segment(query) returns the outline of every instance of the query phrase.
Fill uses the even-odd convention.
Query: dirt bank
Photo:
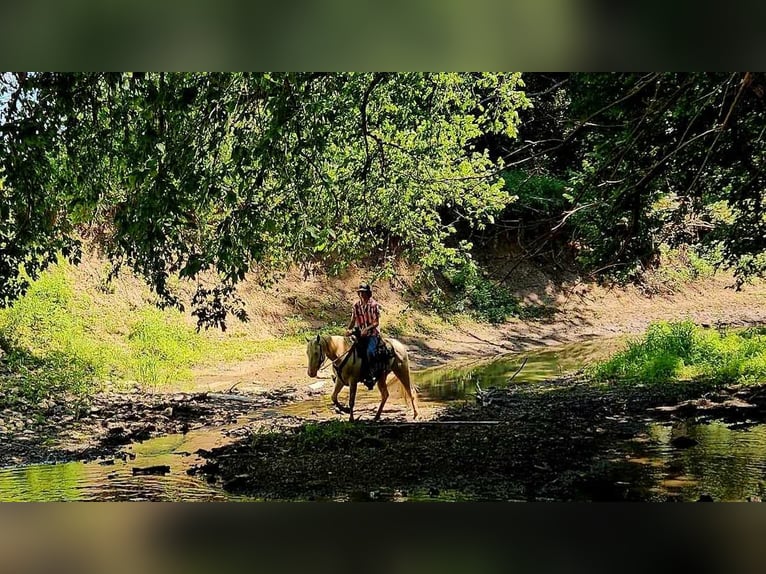
[[[545,303],[556,310],[550,318],[531,320],[514,320],[498,326],[463,319],[450,324],[431,322],[425,332],[422,328],[397,337],[408,346],[413,369],[418,370],[457,361],[586,340],[602,336],[641,333],[652,321],[690,319],[702,325],[749,325],[766,323],[766,283],[762,282],[738,292],[731,289],[732,278],[720,276],[715,278],[690,284],[673,294],[647,296],[635,287],[609,289],[595,285],[554,286],[546,283],[516,288],[516,294],[529,304]],[[305,349],[302,344],[235,364],[198,369],[195,374],[196,385],[201,390],[220,391],[237,384],[242,390],[261,391],[291,384],[301,388],[315,382],[307,376]],[[384,307],[383,327],[396,321],[398,316],[407,314],[399,293],[383,288],[377,296]],[[336,293],[332,298],[334,306],[338,306]],[[349,306],[354,294],[348,293]],[[321,307],[321,300],[314,304]]]

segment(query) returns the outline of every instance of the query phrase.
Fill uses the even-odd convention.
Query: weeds
[[[445,274],[455,292],[449,300],[443,296],[434,301],[436,308],[442,312],[453,314],[467,313],[478,320],[495,324],[502,323],[513,317],[524,319],[537,319],[550,316],[554,311],[551,307],[523,304],[504,286],[493,281],[483,275],[475,263],[470,262],[457,269],[454,269]]]
[[[590,374],[598,380],[617,380],[650,383],[672,382],[683,380],[705,380],[718,383],[756,384],[766,382],[766,336],[763,329],[755,329],[736,332],[704,329],[689,321],[672,323],[664,322],[652,324],[643,337],[628,344],[627,348],[606,361],[597,364],[590,369]]]

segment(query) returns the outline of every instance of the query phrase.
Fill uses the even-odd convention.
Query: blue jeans
[[[367,347],[366,352],[368,361],[371,362],[374,358],[376,349],[379,341],[379,337],[375,335],[371,335],[367,337]]]
[[[365,351],[366,359],[366,374],[369,376],[372,367],[374,363],[375,358],[376,350],[379,340],[379,336],[375,335],[371,335],[366,338],[366,347]]]

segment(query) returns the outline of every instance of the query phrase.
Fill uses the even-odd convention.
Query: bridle
[[[332,366],[335,371],[337,376],[340,377],[340,371],[348,360],[352,351],[354,350],[357,340],[354,340],[350,348],[344,353],[342,355],[331,361]],[[323,347],[321,338],[318,336],[316,343],[319,347],[319,365],[317,369],[317,372],[322,369],[325,362],[328,358]]]

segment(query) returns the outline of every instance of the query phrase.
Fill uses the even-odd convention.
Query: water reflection
[[[680,421],[672,423],[653,423],[648,426],[648,442],[641,444],[629,461],[649,467],[655,481],[654,491],[681,500],[697,500],[702,494],[709,494],[714,500],[727,501],[740,501],[752,496],[764,497],[764,482],[766,478],[766,425],[760,424],[745,428],[732,428],[721,422],[709,422]],[[679,448],[673,445],[673,439],[681,436],[690,438],[698,443],[688,448]]]
[[[468,398],[476,393],[476,383],[480,384],[482,388],[507,386],[509,380],[521,365],[525,357],[527,361],[523,368],[513,380],[514,383],[526,383],[537,382],[561,376],[580,369],[594,361],[605,357],[618,348],[624,339],[620,337],[582,343],[563,345],[558,347],[527,353],[501,355],[489,361],[475,362],[451,368],[440,367],[417,372],[414,377],[424,399],[448,402]]]
[[[222,444],[226,440],[220,429],[190,432],[186,435],[168,435],[132,445],[127,451],[134,459],[82,463],[78,462],[55,464],[44,464],[0,469],[0,501],[135,501],[142,500],[165,501],[191,501],[232,500],[237,499],[222,490],[186,473],[187,468],[201,461],[194,453],[201,448],[209,449]],[[134,476],[132,468],[165,465],[170,466],[171,472],[163,476]]]

